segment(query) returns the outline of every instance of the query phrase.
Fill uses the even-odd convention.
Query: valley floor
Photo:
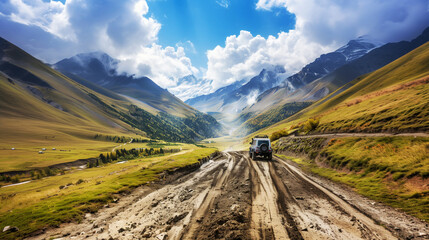
[[[62,237],[66,239],[221,239],[397,239],[427,239],[429,235],[427,223],[365,198],[345,188],[327,180],[305,174],[292,162],[275,157],[273,161],[251,160],[246,152],[224,152],[219,156],[203,165],[197,170],[189,173],[179,172],[166,177],[164,181],[137,188],[134,192],[115,203],[110,203],[97,213],[87,214],[80,224],[73,223],[65,224],[55,229],[50,230],[32,239],[48,239]]]

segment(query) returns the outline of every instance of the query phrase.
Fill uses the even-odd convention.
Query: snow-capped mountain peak
[[[384,44],[383,42],[379,41],[373,39],[367,35],[363,35],[365,36],[361,36],[356,39],[350,40],[348,43],[337,50],[335,52],[343,54],[346,58],[346,61],[350,62],[364,55],[370,51],[374,49],[379,47]]]
[[[98,60],[103,66],[106,71],[106,72],[110,72],[112,70],[116,70],[119,60],[113,58],[107,54],[103,52],[96,51],[96,52],[85,53],[81,53],[74,56],[71,59],[77,63],[81,66],[88,66],[88,65],[91,61]]]

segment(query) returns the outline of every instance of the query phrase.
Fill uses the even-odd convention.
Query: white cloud
[[[399,0],[382,0],[378,1],[368,0],[350,1],[334,0],[259,0],[256,5],[257,8],[263,10],[270,10],[276,7],[284,7],[290,12],[296,14],[296,29],[300,31],[305,36],[321,44],[329,44],[333,42],[343,42],[355,37],[363,35],[369,35],[385,42],[408,40],[418,35],[428,25],[429,21],[428,0],[413,0],[409,1]]]
[[[264,38],[258,35],[253,37],[248,31],[241,31],[238,36],[234,35],[226,38],[224,47],[218,46],[214,49],[207,51],[208,65],[206,77],[213,80],[214,89],[221,87],[236,81],[256,75],[265,67],[273,65],[282,65],[289,74],[297,72],[306,64],[310,62],[323,53],[334,50],[350,40],[362,35],[369,35],[373,38],[385,42],[393,42],[403,40],[409,40],[417,36],[429,24],[428,0],[414,0],[410,1],[396,0],[375,1],[371,0],[348,1],[338,0],[259,0],[256,4],[256,8],[262,11],[270,11],[276,8],[285,8],[296,16],[295,29],[286,33],[282,32],[277,35]]]
[[[184,42],[178,42],[176,45],[176,47],[180,47],[184,48],[185,52],[188,52],[193,54],[197,54],[197,51],[193,43],[191,42],[193,41],[188,40]]]
[[[186,57],[183,47],[172,48],[174,47],[163,47],[154,43],[149,47],[144,47],[140,49],[140,51],[133,55],[133,58],[123,58],[119,64],[118,69],[119,72],[134,73],[138,76],[149,76],[162,87],[166,88],[176,86],[178,80],[182,77],[198,73],[198,69],[192,66],[190,59]]]
[[[249,106],[255,103],[258,96],[259,96],[259,91],[257,90],[252,91],[247,97],[247,101],[246,102],[248,106]]]
[[[176,86],[168,88],[168,90],[176,96],[184,101],[188,99],[203,95],[208,94],[211,92],[212,88],[212,81],[205,79],[198,79],[192,76],[188,76],[179,80],[179,82]],[[187,77],[192,79],[191,81],[187,81]]]
[[[10,20],[28,26],[33,33],[35,26],[53,35],[50,39],[44,34],[32,34],[30,38],[44,38],[34,41],[35,44],[29,47],[32,53],[46,61],[54,62],[81,52],[103,51],[120,60],[119,70],[138,76],[147,76],[163,87],[174,86],[179,78],[199,72],[196,68],[192,66],[191,61],[185,54],[184,47],[194,51],[192,42],[185,42],[184,46],[168,47],[162,47],[156,43],[161,24],[151,17],[145,16],[149,10],[146,0],[117,1],[113,0],[100,1],[96,0],[89,1],[85,0],[67,0],[64,4],[58,1],[49,1],[35,0],[31,1],[21,0],[10,0],[10,2],[0,4],[5,9],[0,9],[0,12]],[[56,43],[51,45],[44,42]],[[56,48],[50,52],[49,48]],[[36,47],[37,43],[41,45]]]
[[[213,79],[214,89],[227,85],[239,80],[252,77],[258,74],[264,68],[270,68],[277,65],[283,66],[287,72],[293,73],[298,71],[313,58],[331,49],[331,46],[323,46],[312,42],[302,37],[300,33],[294,30],[287,33],[283,32],[279,33],[277,37],[270,36],[266,39],[258,35],[253,37],[250,32],[245,31],[241,31],[239,36],[229,36],[226,40],[225,47],[218,46],[214,49],[207,52],[208,62],[208,69],[206,73],[206,78]]]
[[[228,8],[230,3],[230,1],[228,0],[217,0],[216,3],[220,6],[226,8]]]

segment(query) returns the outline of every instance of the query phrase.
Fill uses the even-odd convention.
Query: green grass
[[[393,88],[376,92],[347,101],[333,109],[322,114],[321,123],[317,131],[326,132],[392,132],[415,131],[429,131],[429,78],[418,81],[411,82],[409,87],[405,87],[405,84],[398,85]]]
[[[331,140],[329,146],[323,150],[321,154],[327,158],[332,168],[345,168],[349,170],[358,172],[363,171],[367,172],[382,171],[391,174],[401,173],[402,177],[410,178],[414,176],[418,176],[422,178],[429,178],[429,138],[423,137],[378,137],[374,138],[343,138]]]
[[[429,222],[429,137],[385,137],[363,138],[349,137],[345,138],[332,139],[327,145],[313,147],[321,150],[320,159],[315,163],[315,157],[306,159],[292,158],[281,155],[279,156],[296,162],[306,169],[314,173],[338,182],[347,184],[361,194],[377,201],[383,202],[393,207],[401,209],[410,214]],[[304,152],[305,146],[316,143],[314,142],[284,143],[291,146],[287,149],[300,153]]]
[[[91,138],[77,138],[69,136],[63,136],[57,132],[52,132],[53,135],[48,134],[39,136],[35,135],[31,140],[27,139],[21,141],[17,140],[10,140],[10,142],[0,142],[0,172],[25,170],[29,170],[39,168],[50,166],[56,164],[74,161],[80,159],[84,159],[98,157],[100,153],[110,152],[114,147],[121,146],[120,148],[130,149],[135,148],[169,148],[169,146],[178,146],[181,144],[170,144],[162,142],[132,143],[119,143],[108,141],[102,141]],[[42,154],[37,153],[43,148],[48,149]],[[11,150],[12,146],[16,150]],[[56,150],[51,149],[56,148]]]
[[[13,239],[22,238],[35,231],[47,227],[55,227],[62,223],[72,221],[80,221],[84,213],[97,211],[100,207],[118,197],[120,193],[128,192],[138,186],[157,179],[158,174],[164,171],[196,163],[201,159],[217,150],[213,148],[198,148],[192,145],[186,145],[180,154],[168,155],[160,157],[151,157],[133,160],[120,164],[109,164],[99,167],[76,171],[63,175],[50,177],[25,184],[7,188],[0,188],[0,227],[11,225],[19,227],[19,232],[10,234],[0,233],[0,239]],[[70,185],[66,188],[60,189],[60,186]]]

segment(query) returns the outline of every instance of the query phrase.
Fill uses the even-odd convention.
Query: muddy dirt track
[[[130,195],[124,197],[116,204],[110,205],[93,215],[88,214],[82,224],[69,224],[57,229],[50,230],[34,239],[47,239],[53,237],[60,237],[64,239],[271,239],[389,239],[405,238],[428,239],[427,224],[375,204],[364,213],[343,198],[353,198],[345,192],[335,194],[323,186],[303,173],[295,166],[276,157],[271,161],[262,160],[251,160],[245,152],[225,152],[219,157],[203,165],[196,171],[177,176],[167,184],[156,184],[139,188]],[[376,221],[371,217],[371,211],[376,213]],[[390,231],[375,222],[383,223]]]

